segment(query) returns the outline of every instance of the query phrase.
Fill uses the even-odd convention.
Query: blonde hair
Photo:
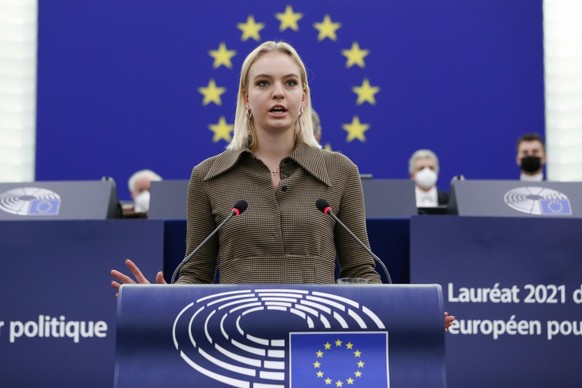
[[[240,150],[246,147],[252,148],[256,145],[257,139],[253,122],[246,114],[245,97],[246,91],[249,86],[249,80],[248,76],[251,66],[263,55],[270,52],[280,52],[289,55],[298,66],[300,73],[300,80],[304,91],[306,95],[305,105],[302,113],[295,124],[295,138],[297,142],[300,142],[312,147],[321,148],[314,136],[313,131],[311,101],[306,69],[301,59],[295,49],[289,44],[284,42],[266,41],[250,52],[242,64],[239,86],[234,125],[234,135],[227,149],[236,150]]]

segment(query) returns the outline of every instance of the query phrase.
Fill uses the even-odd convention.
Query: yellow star
[[[317,372],[317,377],[320,378],[322,378],[324,376],[324,372],[320,371]]]
[[[303,13],[294,13],[293,9],[291,5],[287,5],[284,13],[276,13],[276,17],[281,23],[279,29],[281,31],[283,31],[289,28],[297,32],[299,28],[297,23],[303,17]]]
[[[338,380],[337,382],[336,380],[336,387],[343,387],[343,382]]]
[[[355,357],[359,357],[361,356],[361,352],[358,350],[357,349],[354,353]]]
[[[362,372],[358,371],[356,371],[355,374],[356,377],[361,377],[362,376]]]
[[[353,42],[351,48],[348,50],[342,50],[342,54],[347,58],[346,67],[350,68],[355,64],[362,68],[366,67],[365,66],[364,59],[369,54],[369,50],[365,50],[360,48],[358,42]]]
[[[214,133],[213,142],[215,143],[222,139],[228,142],[232,141],[231,140],[231,136],[230,134],[234,127],[234,126],[227,123],[225,117],[221,116],[218,123],[209,125],[209,129]]]
[[[318,351],[317,353],[316,351],[316,354],[318,358],[322,358],[323,357],[323,353],[322,351]]]
[[[347,141],[350,142],[355,139],[365,142],[365,138],[364,133],[366,131],[370,128],[370,125],[361,123],[358,116],[354,116],[350,124],[342,124],[342,128],[348,132]],[[357,350],[356,354],[360,352]],[[358,355],[355,356],[358,357]]]
[[[326,143],[324,147],[322,148],[327,151],[332,151],[332,147],[330,143]]]
[[[214,58],[213,68],[217,68],[222,65],[228,68],[232,68],[231,58],[236,55],[236,50],[228,50],[224,42],[221,42],[218,49],[209,51],[209,55]]]
[[[349,385],[353,385],[354,381],[351,377],[347,379],[347,384]]]
[[[330,378],[326,378],[325,380],[325,384],[327,385],[331,385],[332,381]]]
[[[319,31],[318,37],[318,41],[322,41],[323,39],[328,38],[334,41],[337,39],[336,30],[341,27],[341,23],[333,23],[331,20],[329,15],[325,15],[324,20],[320,23],[314,23],[314,28]]]
[[[319,364],[321,363],[317,361],[313,363],[314,367],[315,368],[319,368],[321,364]]]
[[[364,367],[364,363],[363,361],[359,361],[357,364],[359,368],[363,368]]]
[[[335,341],[335,343],[336,347],[340,347],[342,345],[342,341],[339,339]]]
[[[236,27],[243,32],[241,39],[242,41],[246,41],[247,39],[252,38],[259,42],[260,38],[259,32],[265,27],[264,23],[256,23],[253,16],[249,15],[245,23],[238,23]]]
[[[207,87],[199,87],[198,90],[204,96],[203,105],[207,105],[212,102],[218,105],[221,105],[221,100],[220,96],[226,91],[226,88],[218,87],[213,79],[211,79]]]
[[[353,348],[353,344],[350,342],[349,341],[346,345],[346,347],[349,351],[350,350]]]
[[[328,343],[324,344],[324,348],[327,350],[331,349],[331,345],[328,341]]]
[[[361,105],[365,102],[369,102],[370,104],[375,105],[376,101],[375,100],[375,94],[379,92],[381,88],[371,86],[368,79],[364,79],[362,85],[358,87],[357,86],[352,88],[352,91],[358,95],[357,105]]]

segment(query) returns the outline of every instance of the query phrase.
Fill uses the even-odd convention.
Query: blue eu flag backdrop
[[[329,332],[307,333],[290,333],[290,388],[324,387],[326,386],[339,387],[389,387],[388,344],[388,332]]]
[[[439,185],[447,185],[452,175],[462,174],[473,179],[514,179],[519,172],[508,167],[508,158],[494,158],[484,167],[482,153],[472,151],[477,137],[481,149],[496,155],[513,155],[513,145],[522,130],[544,132],[543,42],[541,0],[514,1],[492,0],[465,1],[397,0],[375,1],[338,0],[248,1],[218,0],[207,2],[183,0],[116,0],[87,1],[65,0],[39,2],[36,180],[81,180],[108,175],[123,183],[136,170],[152,167],[166,179],[188,179],[193,165],[224,150],[231,138],[240,69],[246,55],[265,40],[286,40],[297,49],[307,67],[313,105],[321,118],[323,147],[344,153],[358,165],[361,172],[380,178],[408,178],[408,158],[418,147],[435,150],[440,160]]]

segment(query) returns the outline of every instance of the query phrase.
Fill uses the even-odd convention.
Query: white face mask
[[[147,212],[149,209],[150,196],[150,192],[148,191],[143,191],[135,197],[134,202],[134,211],[137,212]]]
[[[417,185],[422,189],[427,190],[431,188],[436,184],[438,177],[435,171],[427,167],[426,167],[415,174],[414,179]]]

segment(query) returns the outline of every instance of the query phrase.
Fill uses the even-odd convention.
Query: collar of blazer
[[[294,149],[288,157],[297,163],[310,174],[317,179],[328,186],[331,186],[331,181],[328,173],[327,166],[324,154],[329,152],[324,150],[306,145],[302,143],[297,143]],[[220,175],[234,167],[245,153],[253,154],[247,147],[241,150],[227,150],[218,155],[212,166],[204,178],[204,180],[210,180]]]

